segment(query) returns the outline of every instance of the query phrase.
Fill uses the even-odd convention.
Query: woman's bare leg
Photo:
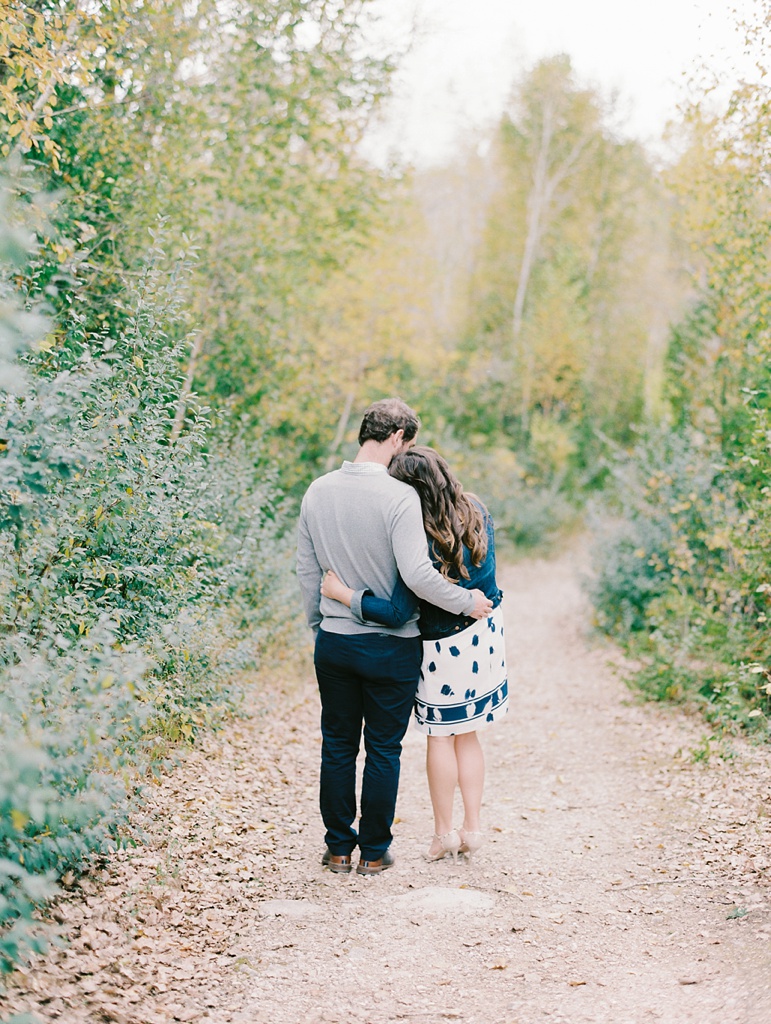
[[[439,836],[447,834],[453,829],[452,818],[455,789],[458,784],[458,767],[455,744],[456,736],[427,736],[426,765],[429,791],[433,809],[435,834]],[[441,851],[441,844],[434,838],[429,851],[429,857]]]
[[[485,774],[484,756],[477,732],[469,732],[455,736],[455,749],[458,783],[460,787],[464,808],[463,831],[480,832],[480,816]]]

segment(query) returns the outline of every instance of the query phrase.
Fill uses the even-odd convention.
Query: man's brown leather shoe
[[[322,866],[326,867],[331,871],[335,873],[350,873],[353,867],[350,855],[335,855],[327,848],[322,858]]]
[[[359,875],[373,875],[379,873],[393,865],[395,861],[390,849],[385,851],[382,857],[376,860],[360,860],[356,870]]]

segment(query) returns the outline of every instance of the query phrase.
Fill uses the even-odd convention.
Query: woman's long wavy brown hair
[[[435,553],[442,563],[441,573],[449,579],[470,578],[463,560],[464,544],[469,550],[473,564],[480,566],[487,555],[487,531],[484,507],[476,496],[466,492],[445,461],[434,449],[424,446],[416,446],[402,452],[393,459],[388,469],[391,475],[415,488],[420,497],[425,531],[432,540]]]

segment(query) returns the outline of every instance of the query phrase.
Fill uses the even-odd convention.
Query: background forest
[[[52,894],[56,880],[121,841],[143,776],[181,742],[234,711],[253,670],[304,644],[292,574],[294,515],[306,483],[352,451],[361,411],[374,398],[397,393],[420,411],[424,441],[436,445],[492,507],[503,544],[533,546],[589,518],[596,526],[594,593],[598,624],[640,657],[640,683],[653,697],[698,700],[716,724],[767,733],[771,688],[768,630],[771,437],[769,389],[769,94],[766,85],[741,86],[718,112],[706,90],[670,129],[676,155],[665,166],[618,132],[611,102],[576,78],[568,57],[556,55],[520,73],[495,133],[468,139],[450,165],[420,171],[367,165],[359,145],[388,91],[395,57],[378,53],[369,30],[370,0],[34,0],[3,0],[0,22],[0,146],[3,156],[0,328],[0,960],[6,970],[45,939],[33,911]],[[745,28],[762,72],[769,5],[759,1],[757,24]]]

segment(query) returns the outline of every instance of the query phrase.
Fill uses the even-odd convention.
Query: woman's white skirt
[[[508,690],[502,609],[500,604],[488,617],[477,621],[465,629],[440,640],[424,640],[422,668],[415,703],[415,720],[418,730],[428,735],[453,735],[473,731],[499,720],[508,711]]]

